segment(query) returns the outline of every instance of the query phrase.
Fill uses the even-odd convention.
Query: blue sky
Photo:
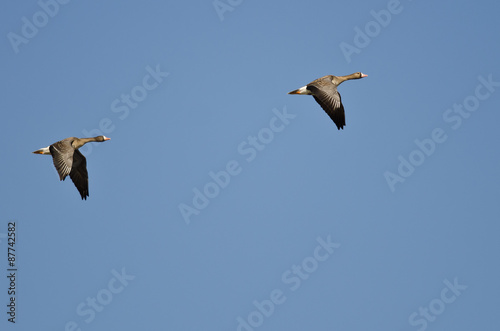
[[[498,2],[442,1],[271,1],[109,1],[105,3],[45,0],[1,3],[1,94],[3,152],[0,221],[0,267],[7,276],[8,222],[16,222],[16,325],[7,320],[9,278],[0,280],[1,330],[8,330],[401,330],[499,330],[499,208],[500,154],[497,147],[500,97]],[[83,146],[88,165],[90,198],[83,202],[71,181],[60,182],[50,157],[30,153],[69,136],[85,137],[103,133],[112,140]],[[286,94],[326,74],[345,75],[359,71],[369,76],[340,86],[348,126],[340,132],[312,97]]]

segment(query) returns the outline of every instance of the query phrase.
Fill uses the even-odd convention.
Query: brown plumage
[[[33,152],[34,154],[52,155],[54,165],[59,175],[61,182],[69,175],[71,179],[81,195],[82,200],[87,198],[89,196],[88,183],[88,174],[86,166],[86,159],[78,149],[89,142],[101,142],[111,139],[104,136],[96,136],[98,137],[86,138],[82,138],[70,137],[57,142],[49,146]]]
[[[337,88],[343,81],[354,79],[358,79],[368,76],[359,72],[358,72],[345,76],[338,76],[328,75],[315,80],[305,86],[290,92],[287,94],[299,94],[312,95],[316,101],[330,117],[336,125],[339,130],[342,129],[346,125],[344,108],[342,103],[340,94],[337,90]]]

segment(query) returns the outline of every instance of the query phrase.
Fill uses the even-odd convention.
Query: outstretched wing
[[[345,115],[344,108],[341,101],[341,97],[337,90],[335,85],[332,84],[330,85],[318,87],[314,85],[308,85],[306,89],[310,90],[313,96],[316,101],[330,117],[336,125],[339,130],[342,129],[346,125],[345,120]]]
[[[52,156],[54,165],[59,175],[61,181],[65,179],[67,175],[69,175],[71,171],[73,163],[73,158],[74,150],[70,142],[66,140],[62,140],[51,145],[49,147],[50,152]]]
[[[74,150],[73,157],[73,165],[69,174],[74,184],[78,190],[82,198],[82,200],[85,199],[89,196],[88,181],[88,174],[86,166],[86,159],[78,150]]]

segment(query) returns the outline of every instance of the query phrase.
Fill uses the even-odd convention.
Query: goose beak
[[[110,140],[110,138],[104,136],[104,141]]]
[[[361,78],[367,77],[368,75],[361,73]]]
[[[31,153],[37,154],[48,155],[52,154],[50,152],[50,147],[44,147],[46,148],[42,148]]]
[[[296,90],[290,92],[287,94],[303,94],[310,95],[311,93],[307,88],[307,86],[304,86]]]

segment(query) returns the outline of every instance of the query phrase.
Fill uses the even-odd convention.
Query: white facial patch
[[[307,86],[304,86],[298,89],[298,90],[300,94],[306,94],[308,95],[312,94],[308,89],[307,91]]]

